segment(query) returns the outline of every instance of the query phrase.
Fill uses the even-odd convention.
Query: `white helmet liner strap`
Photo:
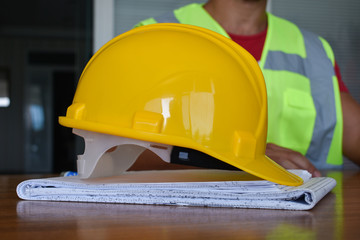
[[[85,144],[84,155],[78,155],[77,166],[78,175],[82,178],[106,177],[111,176],[118,175],[124,172],[132,166],[140,155],[145,149],[149,149],[156,154],[163,160],[166,162],[170,162],[170,155],[172,150],[172,146],[156,143],[149,142],[117,136],[77,129],[73,129],[73,133],[84,138]]]

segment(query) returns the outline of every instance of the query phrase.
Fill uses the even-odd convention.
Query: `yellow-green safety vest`
[[[263,51],[259,64],[265,78],[268,98],[268,134],[267,141],[299,152],[306,156],[317,168],[322,169],[337,168],[341,167],[343,162],[342,153],[342,135],[343,127],[340,95],[337,78],[334,69],[334,55],[330,46],[323,38],[302,29],[290,22],[268,13],[268,29]],[[139,23],[134,27],[157,23],[177,23],[188,24],[206,28],[230,38],[226,31],[211,17],[203,7],[203,4],[193,3],[167,13],[161,16],[147,19]]]

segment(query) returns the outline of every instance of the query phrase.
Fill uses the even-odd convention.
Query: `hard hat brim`
[[[262,156],[258,156],[255,161],[253,159],[246,164],[240,164],[228,163],[251,174],[269,181],[277,183],[283,185],[294,186],[298,186],[303,184],[303,180],[301,178],[285,169],[271,159],[265,155]],[[226,160],[223,161],[227,162]]]
[[[247,159],[238,159],[237,161],[233,161],[222,155],[205,148],[199,145],[196,149],[201,151],[209,155],[219,159],[233,166],[249,173],[253,175],[269,181],[274,182],[278,184],[292,186],[298,186],[303,184],[303,180],[299,177],[285,169],[265,155],[260,155],[253,159],[245,160]],[[151,139],[142,138],[140,137],[144,137],[144,134],[138,135],[140,136],[134,134],[134,131],[129,131],[126,129],[118,129],[108,126],[96,123],[87,122],[76,120],[70,118],[64,117],[60,117],[59,120],[60,124],[64,126],[109,134],[113,135],[114,133],[118,132],[116,135],[138,139],[146,141],[151,141]],[[176,141],[177,139],[173,136],[171,144],[175,146],[181,146],[190,148],[193,143],[189,142],[188,144],[177,144],[181,142],[184,143],[183,139],[180,141]],[[163,142],[162,138],[159,134],[158,142]]]

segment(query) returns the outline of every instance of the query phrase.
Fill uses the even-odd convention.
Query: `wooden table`
[[[230,209],[193,207],[156,206],[134,205],[108,204],[32,201],[23,201],[18,198],[15,191],[17,184],[25,179],[44,177],[36,175],[0,175],[0,239],[45,239],[49,240],[68,239],[205,239],[314,239],[360,239],[360,171],[355,171],[327,172],[326,175],[333,177],[338,181],[337,187],[322,200],[318,204],[314,209],[307,211],[264,210],[254,209]]]

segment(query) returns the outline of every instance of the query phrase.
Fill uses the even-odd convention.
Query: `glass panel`
[[[195,2],[192,0],[159,0],[155,1],[141,0],[134,1],[124,0],[114,0],[114,27],[115,35],[118,35],[131,29],[132,29],[135,24],[150,17],[155,17],[163,14],[177,8]],[[194,1],[200,3],[205,2],[204,0],[200,1]]]
[[[335,58],[340,68],[342,78],[352,95],[360,102],[360,69],[357,65],[360,60],[360,44],[359,46],[360,35],[358,30],[360,26],[360,17],[359,13],[360,7],[360,1],[356,0],[344,0],[340,1],[334,0],[320,0],[316,1],[308,0],[299,1],[277,0],[271,2],[271,9],[274,14],[289,20],[295,23],[301,27],[310,31],[318,34],[326,39],[332,47],[335,55]]]
[[[0,68],[0,107],[7,107],[10,105],[9,86],[9,71],[5,68]]]
[[[71,103],[76,87],[77,81],[84,67],[92,54],[93,0],[78,0],[74,1],[54,0],[37,0],[35,1],[0,1],[0,34],[0,96],[1,100],[0,115],[0,173],[58,173],[69,170],[76,171],[76,153],[81,153],[83,149],[83,140],[71,133],[71,129],[59,125],[58,116],[66,115],[66,109]]]

